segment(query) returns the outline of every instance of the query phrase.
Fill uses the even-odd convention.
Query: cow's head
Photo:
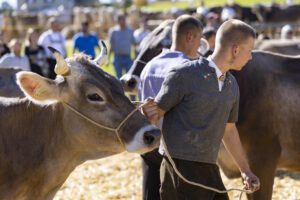
[[[252,13],[254,13],[259,21],[260,22],[266,22],[267,18],[267,16],[271,11],[272,7],[269,7],[262,4],[256,4],[252,6]]]
[[[137,93],[137,91],[140,79],[139,78],[141,73],[147,62],[148,62],[162,51],[162,48],[170,48],[172,41],[171,35],[172,30],[172,26],[174,22],[174,20],[166,20],[155,29],[142,41],[141,46],[141,50],[139,54],[136,58],[128,73],[121,77],[121,82],[123,87],[126,92],[133,93]]]
[[[106,58],[106,48],[104,45],[100,56],[94,60],[90,60],[90,57],[83,54],[78,54],[65,60],[56,50],[52,49],[56,57],[57,64],[55,70],[57,76],[55,80],[51,80],[30,72],[18,72],[17,79],[19,85],[27,97],[40,104],[46,102],[47,104],[56,102],[57,107],[61,108],[63,117],[63,128],[66,133],[70,134],[74,141],[77,141],[78,148],[83,146],[82,151],[91,152],[96,155],[104,152],[113,154],[124,151],[123,143],[127,151],[140,153],[151,150],[158,145],[159,141],[160,132],[156,127],[149,123],[143,115],[137,111],[122,125],[119,131],[120,141],[115,132],[101,127],[92,122],[93,121],[103,126],[110,128],[117,128],[120,124],[135,108],[125,95],[120,82],[115,78],[102,70],[97,64],[103,64]],[[68,105],[72,106],[73,111]]]

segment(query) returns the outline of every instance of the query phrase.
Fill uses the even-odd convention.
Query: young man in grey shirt
[[[246,183],[247,188],[255,191],[259,187],[253,187],[252,182],[259,182],[259,179],[251,172],[244,154],[242,148],[237,130],[235,124],[238,118],[239,90],[237,83],[234,77],[230,74],[229,70],[241,70],[244,65],[252,58],[251,54],[254,44],[255,32],[253,28],[241,21],[237,20],[229,20],[221,25],[217,33],[215,50],[211,57],[207,60],[203,58],[175,67],[169,72],[164,82],[160,91],[153,102],[143,109],[146,116],[151,122],[156,123],[160,117],[164,116],[163,128],[162,130],[168,150],[178,169],[184,176],[192,181],[196,182],[219,189],[224,190],[225,188],[222,182],[216,162],[220,144],[222,140],[229,152],[231,153],[238,165],[242,176]],[[177,176],[168,159],[164,157],[162,162],[160,171],[161,179],[161,186],[160,191],[161,199],[167,200],[186,199],[228,199],[228,195],[223,195],[186,183]],[[164,148],[161,144],[160,149],[160,153],[165,156]]]

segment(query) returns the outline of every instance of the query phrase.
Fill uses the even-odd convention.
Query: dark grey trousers
[[[161,183],[160,194],[161,200],[229,200],[227,193],[223,194],[216,193],[190,184],[183,181],[175,172],[168,159],[164,157],[161,165],[160,174]],[[173,159],[175,163],[177,168],[181,173],[184,177],[191,181],[222,190],[225,190],[225,187],[222,181],[219,170],[218,166],[215,164],[203,163],[183,160],[177,159]]]

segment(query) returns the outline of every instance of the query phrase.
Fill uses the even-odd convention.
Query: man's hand
[[[144,101],[147,102],[145,101],[150,101],[149,103],[145,105],[142,109],[142,112],[145,116],[152,124],[156,124],[158,122],[159,118],[158,110],[158,106],[156,102],[154,102],[154,98],[150,97],[149,97]]]
[[[246,184],[246,188],[254,192],[258,190],[259,190],[260,186],[260,182],[258,177],[254,175],[251,171],[247,171],[245,172],[241,172],[241,174],[245,184]]]

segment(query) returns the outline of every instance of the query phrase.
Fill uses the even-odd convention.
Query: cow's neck
[[[5,191],[13,198],[17,198],[26,194],[27,199],[39,197],[42,199],[53,196],[76,166],[80,163],[83,156],[81,152],[75,150],[79,148],[73,148],[74,143],[67,135],[63,129],[62,119],[63,113],[63,107],[59,104],[54,104],[46,107],[42,107],[24,99],[0,107],[0,125],[1,129],[0,136],[2,143],[0,146],[0,152],[5,152],[6,156],[0,158],[0,194]],[[13,188],[6,188],[13,185]]]

